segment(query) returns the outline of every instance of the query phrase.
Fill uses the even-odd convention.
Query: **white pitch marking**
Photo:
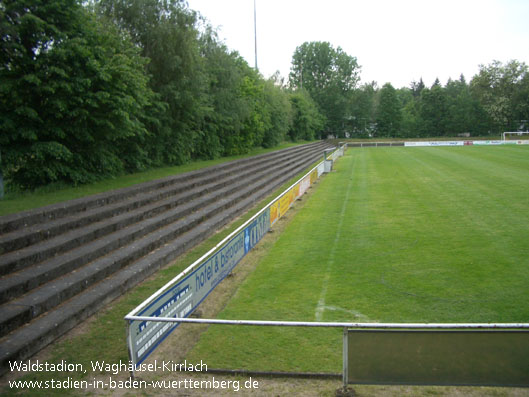
[[[345,312],[351,314],[357,318],[366,321],[370,319],[365,315],[357,311],[334,306],[324,306],[324,310],[337,311]]]
[[[351,176],[349,179],[345,198],[340,212],[338,225],[336,229],[336,233],[331,250],[327,264],[321,292],[319,300],[315,310],[315,315],[316,321],[321,322],[323,318],[323,314],[326,307],[325,304],[325,299],[328,287],[328,283],[330,278],[330,274],[331,266],[334,265],[336,251],[341,235],[341,231],[343,224],[345,211],[347,206],[352,189],[352,175],[353,175],[357,157],[355,157],[355,160],[351,169]]]

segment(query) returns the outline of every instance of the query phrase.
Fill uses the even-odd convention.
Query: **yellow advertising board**
[[[285,214],[292,205],[292,203],[304,194],[313,183],[317,181],[319,174],[318,168],[314,168],[314,170],[307,175],[294,186],[290,189],[276,201],[270,205],[270,224],[271,226]]]
[[[292,195],[293,197],[293,189],[291,189],[279,199],[279,218],[281,218],[288,210],[293,200]]]
[[[310,175],[310,184],[312,185],[318,178],[318,171],[315,169]]]
[[[279,200],[277,200],[271,205],[270,210],[270,225],[272,226],[279,218]]]
[[[297,199],[300,195],[300,185],[299,183],[295,185],[292,190],[293,190],[292,200],[291,203]]]

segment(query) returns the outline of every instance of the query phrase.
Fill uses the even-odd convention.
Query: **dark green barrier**
[[[419,330],[350,330],[347,335],[347,375],[346,382],[352,384],[384,384],[500,386],[529,387],[529,330],[445,330],[441,329]]]

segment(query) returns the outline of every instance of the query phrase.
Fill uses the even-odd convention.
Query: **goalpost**
[[[504,141],[508,140],[508,136],[513,135],[521,136],[526,135],[529,139],[529,131],[518,131],[514,132],[503,132],[502,136],[502,140]],[[522,139],[520,138],[515,138],[518,139]]]

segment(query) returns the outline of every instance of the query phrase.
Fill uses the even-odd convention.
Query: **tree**
[[[188,8],[184,0],[99,0],[99,11],[110,18],[123,30],[132,36],[145,57],[151,59],[146,70],[152,76],[151,87],[167,105],[167,110],[161,120],[161,127],[154,131],[148,145],[152,157],[160,163],[180,164],[194,158],[211,158],[226,154],[230,155],[244,153],[254,146],[273,146],[283,139],[288,129],[288,102],[285,95],[271,86],[235,52],[231,52],[219,42],[213,29],[200,19],[198,14]]]
[[[419,137],[423,132],[422,125],[422,121],[420,115],[420,102],[416,99],[408,102],[402,109],[402,118],[401,129],[403,137]]]
[[[290,94],[290,99],[292,111],[292,122],[288,134],[292,141],[305,140],[312,140],[316,138],[321,138],[321,132],[325,123],[324,117],[318,110],[316,105],[308,93],[304,90],[298,90]]]
[[[529,73],[525,72],[518,82],[516,91],[513,96],[513,104],[514,116],[515,120],[519,120],[518,126],[514,126],[518,129],[529,131]]]
[[[379,92],[379,99],[376,113],[377,135],[385,137],[398,136],[400,135],[401,121],[401,106],[397,96],[396,90],[394,88],[390,83],[386,83]]]
[[[142,169],[149,159],[141,144],[148,134],[144,124],[149,122],[145,109],[156,104],[154,93],[147,87],[148,79],[144,72],[146,60],[139,55],[137,48],[110,25],[100,23],[75,0],[53,0],[41,1],[20,0],[4,2],[1,21],[4,45],[1,52],[0,87],[1,128],[0,143],[4,151],[2,163],[7,179],[23,188],[30,188],[52,182],[63,181],[76,184],[94,180],[128,170]]]
[[[150,86],[167,106],[160,120],[160,127],[154,132],[148,143],[148,149],[151,157],[156,159],[157,163],[181,164],[191,159],[197,148],[197,141],[201,140],[200,131],[207,108],[207,82],[200,53],[199,32],[196,26],[198,15],[189,9],[183,0],[100,0],[97,5],[99,12],[114,21],[122,30],[132,37],[133,41],[141,50],[142,55],[150,60],[147,66],[147,72],[151,77]]]
[[[326,118],[326,130],[343,136],[346,128],[345,122],[351,117],[350,108],[353,93],[359,81],[359,72],[360,68],[355,57],[350,56],[339,47],[335,49],[327,42],[306,42],[297,48],[293,56],[290,77],[290,86],[294,88],[305,89],[312,97]]]
[[[446,126],[448,133],[454,135],[462,133],[469,133],[476,135],[486,134],[487,130],[487,122],[488,118],[480,104],[472,95],[469,87],[464,76],[462,74],[458,80],[453,80],[449,79],[445,88],[447,100],[448,112]]]
[[[234,52],[229,52],[225,46],[218,42],[214,33],[209,34],[204,34],[201,39],[201,54],[207,81],[207,99],[204,117],[200,126],[197,145],[195,153],[198,157],[207,158],[214,158],[234,150],[231,146],[236,146],[237,137],[242,133],[242,120],[249,114],[244,99],[240,94],[239,88],[242,83],[242,72],[238,66],[240,56]]]
[[[351,130],[354,135],[361,136],[367,136],[371,125],[374,121],[375,117],[375,105],[378,89],[376,81],[372,81],[372,82],[364,84],[360,88],[355,90],[352,96],[351,107],[351,113],[353,116],[351,122]]]
[[[425,85],[421,77],[419,81],[420,82],[412,81],[412,83],[410,85],[412,92],[412,93],[415,98],[419,98],[422,91],[425,87]]]
[[[265,133],[263,139],[262,146],[267,147],[274,147],[286,139],[289,130],[292,122],[292,114],[291,103],[286,92],[276,85],[274,79],[270,79],[264,83],[264,102],[263,111],[267,113],[267,121],[265,128]]]
[[[472,94],[482,105],[488,115],[490,122],[490,132],[499,133],[510,130],[515,130],[519,128],[522,120],[527,120],[529,115],[527,98],[528,88],[528,68],[526,64],[513,60],[504,65],[500,61],[495,61],[486,66],[480,64],[480,70],[478,74],[474,76],[470,84]]]
[[[447,132],[448,106],[446,94],[443,88],[439,85],[435,85],[430,89],[426,88],[421,91],[420,107],[421,127],[424,136],[444,136]]]

